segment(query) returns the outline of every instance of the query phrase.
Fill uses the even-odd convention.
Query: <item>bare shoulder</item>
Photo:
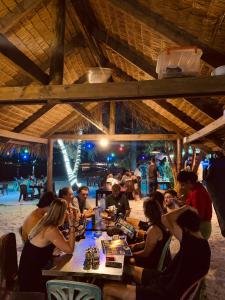
[[[152,227],[151,225],[147,232],[147,236],[152,237],[153,237],[159,240],[162,239],[162,232],[160,228],[156,225],[152,225]]]

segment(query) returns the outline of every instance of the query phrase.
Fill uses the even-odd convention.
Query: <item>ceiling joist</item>
[[[48,140],[46,139],[37,137],[24,134],[12,132],[7,130],[0,129],[0,137],[5,137],[10,139],[14,139],[20,141],[30,142],[35,143],[47,144],[48,142]]]
[[[81,135],[69,134],[56,134],[51,137],[51,139],[76,140],[81,140],[98,141],[102,139],[107,139],[111,141],[141,141],[160,140],[176,140],[178,136],[175,134],[108,134],[104,135],[98,134],[85,134]]]
[[[0,87],[0,104],[28,104],[32,105],[37,104],[42,104],[56,100],[60,103],[71,103],[76,102],[80,103],[84,102],[97,101],[101,102],[110,101],[122,101],[144,99],[156,99],[169,98],[190,97],[218,95],[225,95],[225,76],[217,76],[213,77],[189,78],[177,78],[157,80],[125,82],[116,82],[92,84],[61,85],[47,86],[36,86],[14,87]]]

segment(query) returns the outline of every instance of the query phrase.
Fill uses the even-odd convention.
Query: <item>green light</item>
[[[24,153],[28,153],[28,149],[26,149],[25,148]]]
[[[111,153],[111,157],[115,157],[115,153]]]

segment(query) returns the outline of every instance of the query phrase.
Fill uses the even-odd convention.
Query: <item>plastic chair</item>
[[[171,240],[172,236],[171,238],[170,236],[165,244],[161,254],[157,268],[158,271],[163,271],[166,257],[168,253]]]
[[[98,287],[92,284],[79,282],[63,280],[51,280],[46,282],[47,290],[48,300],[76,300],[74,299],[80,300],[80,299],[84,300],[88,300],[92,299],[97,300],[101,300],[101,289]]]
[[[184,293],[181,297],[180,300],[194,300],[196,296],[197,295],[202,283],[204,279],[204,277],[201,278],[190,286]]]
[[[1,235],[0,242],[0,288],[9,288],[13,286],[13,284],[15,284],[18,271],[17,254],[16,242],[16,238],[14,233],[9,233],[2,236]]]

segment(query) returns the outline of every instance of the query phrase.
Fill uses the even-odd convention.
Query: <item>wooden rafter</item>
[[[202,59],[207,63],[214,67],[217,67],[225,64],[225,55],[198,40],[199,39],[182,29],[177,27],[175,24],[167,20],[162,16],[144,7],[140,4],[137,5],[136,1],[132,0],[111,0],[110,2],[119,9],[133,17],[141,23],[163,35],[163,36],[180,45],[195,45],[202,49],[203,51]]]
[[[218,95],[225,95],[225,76],[217,76],[213,77],[187,78],[177,78],[157,80],[152,80],[128,82],[116,82],[92,84],[85,85],[81,84],[71,85],[37,86],[15,87],[0,87],[0,104],[29,104],[34,105],[34,99],[36,104],[40,104],[58,100],[58,103],[65,103],[99,101],[99,102],[112,101],[122,101],[144,99],[156,99],[169,98],[190,97]]]
[[[24,134],[12,132],[7,130],[0,129],[0,135],[1,137],[5,137],[11,139],[13,139],[21,141],[36,143],[47,144],[48,142],[48,140],[46,139],[37,137]]]
[[[0,34],[0,52],[18,66],[22,71],[26,72],[27,75],[33,79],[38,81],[43,84],[48,84],[49,82],[49,76],[22,52],[12,43],[2,34]]]
[[[64,118],[42,135],[42,137],[47,138],[51,137],[55,132],[68,128],[72,122],[75,123],[75,122],[78,123],[81,121],[82,121],[83,117],[80,116],[77,112],[78,111],[74,111]],[[99,103],[92,102],[94,103],[89,103],[84,107],[90,111],[95,108],[98,104]]]
[[[43,0],[24,0],[16,4],[15,8],[3,17],[1,17],[0,22],[0,32],[4,34],[8,31],[14,26],[21,20],[33,9],[39,5]]]
[[[224,109],[223,116],[206,126],[197,132],[189,136],[184,138],[183,141],[185,143],[190,143],[202,138],[211,134],[217,130],[225,126],[225,111]]]
[[[172,122],[162,115],[151,108],[150,104],[147,104],[143,102],[132,102],[132,105],[136,107],[147,120],[149,117],[149,121],[153,121],[156,124],[158,124],[163,128],[169,131],[173,131],[180,135],[181,136],[185,136],[185,131],[184,131]]]
[[[93,55],[98,66],[106,66],[106,59],[101,49],[95,39],[91,34],[91,29],[93,26],[93,24],[97,24],[97,22],[94,15],[88,0],[84,1],[80,0],[71,0],[73,6],[76,13],[78,23],[85,39]]]
[[[74,140],[87,140],[98,141],[102,139],[107,139],[113,141],[141,141],[160,140],[176,140],[178,135],[174,134],[109,134],[105,135],[97,134],[85,134],[81,135],[69,134],[56,134],[51,137],[53,139]]]
[[[53,16],[54,14],[55,24],[55,33],[52,45],[52,49],[50,65],[50,84],[62,84],[63,82],[64,59],[64,46],[65,24],[65,0],[55,0],[54,11]]]
[[[109,133],[109,130],[99,121],[94,118],[89,110],[88,111],[85,107],[78,103],[73,103],[72,106],[75,110],[79,114],[84,118],[98,129],[104,133],[107,134]]]
[[[121,40],[119,40],[119,38],[107,33],[103,30],[99,28],[94,27],[92,30],[93,35],[98,41],[103,43],[122,56],[131,63],[148,74],[154,78],[158,77],[157,76],[153,62],[153,61],[146,57],[141,53],[137,51],[137,50]]]

